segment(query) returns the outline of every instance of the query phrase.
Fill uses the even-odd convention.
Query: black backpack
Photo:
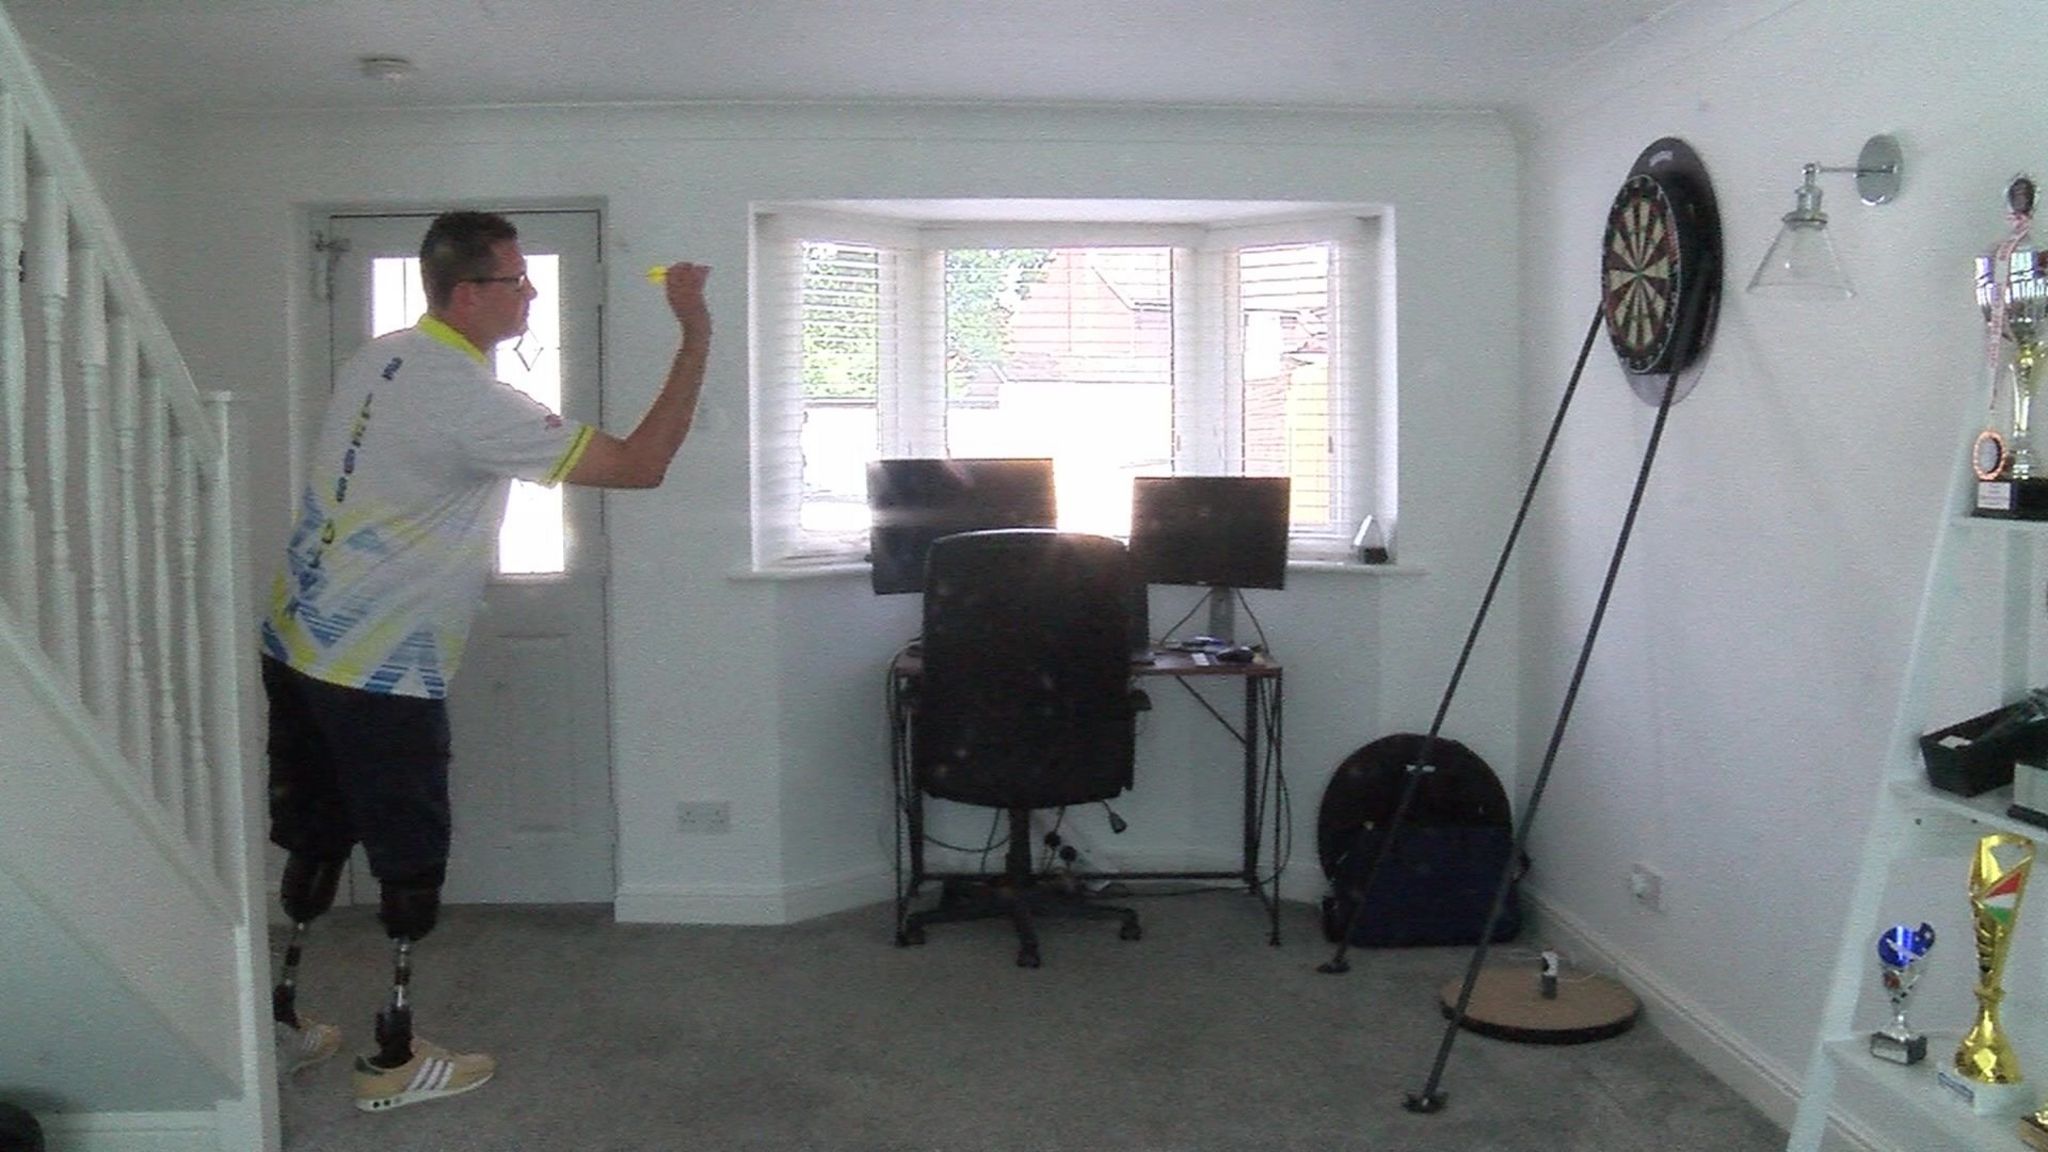
[[[1323,902],[1323,928],[1330,943],[1342,942],[1344,925],[1350,922],[1352,946],[1476,945],[1480,940],[1500,877],[1514,853],[1513,823],[1508,798],[1495,772],[1479,757],[1458,741],[1437,737],[1401,828],[1390,828],[1412,765],[1417,762],[1427,737],[1404,732],[1376,740],[1342,761],[1326,789],[1318,814],[1318,852],[1332,890]],[[1529,864],[1520,859],[1492,939],[1496,943],[1513,939],[1521,929],[1518,883]],[[1394,844],[1367,887],[1367,876],[1392,830]]]

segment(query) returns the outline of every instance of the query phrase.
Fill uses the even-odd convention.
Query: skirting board
[[[1721,1021],[1677,989],[1640,969],[1576,918],[1548,903],[1539,891],[1525,885],[1521,894],[1534,919],[1523,931],[1522,940],[1539,941],[1580,957],[1593,958],[1643,1000],[1643,1017],[1665,1037],[1779,1125],[1789,1129],[1799,1102],[1798,1079],[1780,1064],[1756,1055]],[[1879,1152],[1891,1146],[1850,1118],[1836,1117],[1824,1147],[1845,1152]]]
[[[614,916],[620,923],[783,925],[892,900],[893,868],[887,863],[793,884],[721,883],[694,885],[622,884],[615,897]],[[1237,866],[1237,859],[1189,859],[1186,853],[1140,852],[1105,853],[1102,867],[1142,871],[1179,868],[1226,870]],[[1326,889],[1319,872],[1312,868],[1291,868],[1283,879],[1282,898],[1313,903]],[[1084,863],[1094,866],[1094,857],[1084,856]],[[1234,883],[1228,880],[1207,882],[1222,885]]]
[[[783,925],[890,900],[892,873],[886,865],[793,884],[621,885],[615,901],[614,916],[620,923]]]
[[[216,1112],[175,1113],[94,1113],[39,1116],[49,1152],[225,1152]]]

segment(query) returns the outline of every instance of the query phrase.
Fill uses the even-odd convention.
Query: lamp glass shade
[[[1782,227],[1747,285],[1747,292],[1793,298],[1839,300],[1855,296],[1854,290],[1842,268],[1826,228],[1825,217],[1816,220],[1794,213],[1787,216]]]

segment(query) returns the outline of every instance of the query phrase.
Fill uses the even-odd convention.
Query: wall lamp
[[[1874,206],[1891,202],[1899,191],[1904,161],[1895,137],[1881,134],[1867,139],[1854,166],[1803,165],[1803,182],[1795,192],[1795,208],[1782,217],[1782,227],[1747,285],[1747,292],[1811,299],[1847,299],[1855,294],[1828,235],[1817,176],[1824,173],[1854,173],[1861,202]]]

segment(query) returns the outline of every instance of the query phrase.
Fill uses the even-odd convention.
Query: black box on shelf
[[[1931,786],[1961,796],[1974,796],[2012,783],[2016,759],[2038,759],[2048,754],[2048,716],[2040,716],[2030,700],[1997,709],[1920,736],[1919,742]]]

